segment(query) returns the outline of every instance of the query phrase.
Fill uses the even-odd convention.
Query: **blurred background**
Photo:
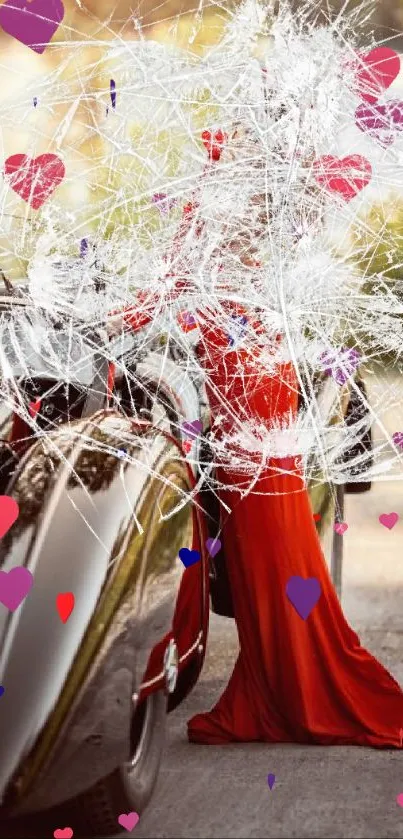
[[[39,213],[30,209],[4,182],[0,183],[0,267],[11,280],[25,280],[29,260],[52,219],[63,229],[74,227],[78,238],[93,234],[102,238],[118,224],[122,224],[122,212],[114,208],[108,215],[108,231],[98,223],[107,214],[104,202],[119,190],[130,187],[132,196],[144,186],[142,168],[132,160],[128,169],[127,159],[116,150],[112,157],[106,139],[113,117],[100,131],[98,91],[107,93],[110,78],[116,78],[118,96],[119,76],[106,57],[110,43],[143,38],[174,44],[199,54],[219,40],[232,9],[239,4],[234,0],[225,0],[220,4],[204,0],[140,0],[136,4],[123,0],[64,0],[65,14],[62,24],[41,56],[1,30],[0,142],[2,160],[18,152],[34,157],[47,152],[60,154],[66,166],[66,176],[55,197]],[[320,20],[320,11],[329,17],[337,14],[341,7],[372,6],[367,25],[368,32],[373,30],[377,39],[403,51],[403,0],[349,0],[312,0],[312,14]],[[398,195],[392,209],[388,208],[391,244],[398,253],[395,263],[400,261],[403,214]],[[144,122],[132,126],[131,143],[151,143],[151,134]],[[383,213],[374,213],[374,242],[379,241],[379,225],[384,225]],[[127,206],[123,212],[125,226],[139,222],[131,199],[131,214],[127,215]],[[153,224],[153,210],[149,219],[141,207],[143,225]],[[29,0],[31,11],[38,2],[38,9],[43,0]],[[158,142],[164,146],[164,137],[159,137]],[[270,0],[275,12],[276,0]],[[297,11],[299,2],[292,3]]]

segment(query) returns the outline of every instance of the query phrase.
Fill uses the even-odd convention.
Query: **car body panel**
[[[127,759],[128,735],[134,695],[139,695],[142,676],[153,648],[171,633],[184,567],[177,557],[179,546],[191,545],[193,532],[192,509],[187,499],[193,481],[175,442],[146,426],[134,433],[131,446],[125,439],[125,448],[133,455],[134,465],[113,456],[110,451],[117,448],[116,435],[129,437],[130,421],[106,414],[80,425],[89,442],[70,447],[69,465],[57,465],[48,484],[37,487],[37,496],[29,514],[26,505],[32,494],[27,477],[44,472],[37,445],[28,453],[10,492],[20,503],[22,514],[17,530],[11,530],[3,548],[3,569],[24,563],[36,572],[33,590],[7,623],[7,638],[3,640],[3,684],[7,685],[0,726],[2,788],[14,777],[6,799],[11,812],[16,813],[45,808],[74,795]],[[193,637],[178,642],[183,657],[197,649],[205,621],[202,572],[200,576],[200,618]],[[62,624],[56,612],[55,596],[62,591],[74,591],[77,603],[67,623]],[[153,543],[164,544],[163,528],[171,521],[171,531],[166,554],[153,551]],[[169,509],[173,503],[179,511],[170,520]],[[162,675],[155,683],[155,690],[162,686]],[[25,483],[25,496],[17,488]],[[162,507],[166,521],[157,513]],[[171,536],[175,518],[175,540]]]

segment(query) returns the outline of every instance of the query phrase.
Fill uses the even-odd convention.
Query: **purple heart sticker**
[[[187,326],[193,326],[196,324],[196,320],[191,312],[184,312],[182,315],[182,319],[183,323]]]
[[[299,576],[293,576],[288,581],[286,587],[286,594],[288,598],[300,617],[305,621],[318,601],[321,594],[321,587],[319,581],[315,578],[311,578],[305,579]]]
[[[160,212],[165,214],[174,207],[177,199],[171,199],[165,194],[157,193],[152,196],[152,202],[156,205]]]
[[[39,54],[43,53],[52,37],[58,28],[63,19],[65,11],[61,0],[7,0],[0,6],[0,26],[10,35]]]
[[[394,432],[392,439],[395,445],[398,447],[403,449],[403,432],[396,432],[395,434]]]
[[[332,375],[337,384],[344,385],[360,364],[360,355],[357,350],[345,348],[335,351],[327,351],[321,354],[321,361],[325,374]]]
[[[206,546],[209,553],[212,558],[221,550],[222,544],[219,538],[208,538],[206,541]]]
[[[274,774],[270,773],[267,777],[268,785],[271,791],[273,788],[275,783],[276,777]]]
[[[187,568],[194,564],[196,564],[201,558],[199,551],[195,550],[191,550],[187,548],[183,548],[179,550],[179,556],[185,567]]]
[[[186,422],[182,424],[182,432],[187,436],[194,438],[198,436],[202,432],[203,424],[201,420],[196,420],[192,422]]]
[[[392,144],[396,137],[396,132],[403,130],[403,102],[399,100],[391,100],[384,104],[375,103],[372,105],[362,104],[357,107],[355,115],[357,127],[362,131],[366,132],[381,145],[386,147]]]
[[[19,566],[8,571],[10,572],[0,571],[0,602],[4,604],[10,611],[15,611],[25,598],[29,592],[33,584],[34,580],[32,573],[28,569],[23,566]]]

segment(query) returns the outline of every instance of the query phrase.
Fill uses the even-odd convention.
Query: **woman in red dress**
[[[228,686],[211,712],[196,715],[188,724],[188,739],[199,744],[223,744],[235,741],[296,742],[329,745],[358,745],[378,747],[401,747],[403,728],[403,692],[395,680],[377,660],[361,646],[359,639],[346,622],[323,555],[298,458],[270,459],[262,467],[261,456],[250,492],[243,491],[251,481],[242,471],[242,452],[237,451],[232,461],[228,446],[232,430],[251,423],[268,429],[291,424],[298,409],[298,381],[292,364],[281,364],[270,376],[265,365],[259,364],[259,353],[265,349],[264,344],[252,350],[230,348],[226,329],[217,328],[216,318],[201,320],[202,344],[201,360],[207,373],[207,386],[212,418],[220,417],[220,434],[225,436],[224,458],[217,470],[223,508],[232,511],[223,515],[222,536],[239,638],[240,652]],[[292,577],[317,580],[321,594],[306,619],[302,618],[287,596],[287,584]],[[228,244],[245,266],[252,267],[255,257],[253,246],[242,250],[237,239]],[[262,225],[267,225],[267,195],[254,199],[263,209]],[[316,224],[321,224],[321,199],[316,202]],[[248,321],[255,335],[259,324]],[[244,463],[252,457],[244,451]]]
[[[238,490],[251,479],[227,465],[217,468],[222,500],[231,511],[224,519],[222,536],[230,581],[239,638],[240,652],[228,686],[212,711],[195,716],[188,724],[189,740],[201,744],[223,744],[235,741],[293,742],[329,745],[358,745],[380,747],[400,747],[403,724],[403,694],[398,684],[380,663],[360,645],[359,639],[346,622],[323,556],[308,496],[296,458],[270,460],[260,472],[250,492],[242,495]],[[263,374],[255,354],[242,349],[228,351],[228,334],[208,324],[203,330],[203,362],[208,371],[210,405],[213,417],[219,412],[223,430],[228,432],[233,424],[255,420],[269,428],[281,421],[288,423],[297,410],[298,384],[292,365],[284,363],[272,377]],[[316,579],[320,585],[321,595],[307,618],[301,618],[286,594],[287,582],[294,576]]]
[[[195,716],[188,724],[189,740],[200,745],[250,741],[307,743],[327,745],[357,745],[379,747],[402,747],[403,693],[396,681],[372,655],[361,647],[359,639],[346,622],[322,552],[298,457],[272,458],[262,465],[262,455],[256,455],[253,484],[248,492],[254,456],[235,443],[231,453],[231,436],[245,425],[255,424],[260,431],[292,423],[298,407],[298,380],[291,363],[279,364],[271,375],[259,359],[260,352],[267,352],[267,335],[251,349],[232,347],[222,318],[223,310],[231,318],[244,314],[254,335],[259,333],[259,323],[237,305],[226,302],[221,307],[221,315],[201,311],[198,320],[201,331],[200,358],[205,370],[212,422],[218,424],[216,461],[223,454],[216,470],[224,509],[231,511],[223,516],[222,535],[239,638],[240,651],[230,682],[212,711]],[[287,585],[292,577],[315,580],[320,589],[319,599],[305,618],[301,617],[287,595]],[[246,267],[254,265],[255,254],[237,239],[228,242],[228,251],[236,252]],[[132,316],[133,329],[152,319],[146,306],[143,313]],[[195,201],[185,207],[185,228],[191,222],[196,206]],[[190,596],[192,589],[192,568],[186,571],[182,582]],[[267,225],[266,196],[262,196],[264,221]],[[181,229],[174,243],[177,247],[183,233]],[[175,619],[186,621],[189,615],[177,615]],[[179,293],[184,284],[178,282],[175,287]],[[282,337],[272,336],[273,345]]]

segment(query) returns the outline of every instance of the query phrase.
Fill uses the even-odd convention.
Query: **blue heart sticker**
[[[5,690],[5,689],[1,684],[0,686],[0,697],[4,694]]]
[[[187,548],[183,548],[179,550],[179,556],[185,567],[187,568],[192,565],[199,561],[201,558],[199,551],[195,550],[191,550]]]

